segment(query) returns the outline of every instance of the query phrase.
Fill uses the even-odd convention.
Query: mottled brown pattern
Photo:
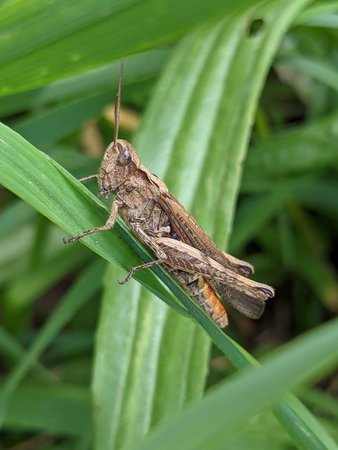
[[[90,234],[111,229],[114,225],[118,213],[135,233],[153,252],[158,259],[153,262],[147,263],[132,269],[126,280],[136,271],[160,263],[167,267],[187,291],[204,310],[219,326],[224,327],[228,323],[226,313],[220,299],[227,301],[235,308],[247,316],[253,318],[258,318],[263,313],[265,301],[274,296],[274,290],[269,286],[247,279],[253,272],[253,267],[248,263],[221,251],[205,233],[193,218],[169,191],[166,185],[141,164],[138,154],[129,142],[118,138],[118,129],[123,63],[121,65],[118,91],[116,98],[115,114],[116,128],[113,141],[108,147],[104,155],[98,175],[93,175],[80,180],[85,181],[92,178],[97,178],[101,194],[106,196],[114,192],[115,196],[110,216],[104,225],[83,232],[71,238],[66,242],[72,242]]]
[[[249,280],[246,276],[254,272],[251,265],[219,250],[213,242],[203,231],[192,217],[170,193],[164,183],[142,166],[135,150],[127,141],[117,139],[116,148],[113,143],[108,147],[101,164],[98,177],[99,189],[103,195],[115,194],[111,215],[105,225],[84,232],[69,241],[73,241],[94,232],[107,230],[113,227],[118,213],[139,238],[152,250],[158,259],[167,267],[173,269],[172,272],[190,294],[219,326],[227,323],[226,314],[219,297],[249,317],[256,318],[262,314],[266,300],[274,295],[273,289],[269,286]],[[191,282],[190,273],[196,276]]]

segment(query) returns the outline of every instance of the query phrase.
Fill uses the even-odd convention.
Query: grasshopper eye
[[[129,164],[131,160],[131,156],[129,150],[126,148],[125,148],[121,150],[120,151],[117,157],[117,164],[121,166],[125,166]]]

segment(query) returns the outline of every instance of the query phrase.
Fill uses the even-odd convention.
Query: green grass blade
[[[265,406],[270,405],[288,389],[292,389],[309,382],[338,365],[338,348],[336,344],[338,337],[338,319],[331,322],[285,346],[268,359],[263,366],[256,370],[247,371],[235,376],[230,380],[212,391],[200,402],[185,412],[181,417],[161,427],[142,443],[133,448],[140,450],[183,448],[187,450],[198,448],[202,448],[207,445],[209,449],[215,450],[223,448],[222,437],[227,435],[227,432],[240,424],[243,418]],[[328,447],[310,447],[313,448],[337,448],[332,441]],[[243,403],[237,400],[242,396],[247,400]],[[289,370],[285,371],[286,366]]]
[[[324,1],[314,3],[304,10],[297,18],[295,22],[296,26],[297,25],[330,26],[337,27],[337,14],[336,16],[338,6],[337,1],[328,1],[322,0]]]
[[[92,227],[94,223],[105,223],[107,216],[107,210],[99,200],[52,159],[38,150],[9,128],[0,123],[0,161],[2,168],[0,175],[0,182],[52,221],[71,234],[75,234],[80,231]],[[146,259],[147,255],[141,246],[126,228],[118,223],[112,232],[96,235],[88,240],[82,240],[86,245],[105,259],[112,262],[116,261],[122,266],[126,268],[134,266],[142,262],[135,255],[130,246]],[[175,308],[177,304],[151,272],[140,271],[135,277],[140,280],[151,290]],[[128,239],[129,245],[121,239],[121,235]],[[165,274],[161,268],[157,268],[155,272]]]
[[[293,68],[305,73],[320,82],[334,90],[338,92],[338,77],[335,64],[330,65],[326,61],[316,60],[308,58],[302,57],[296,57],[294,58],[287,59],[282,63],[286,63]]]
[[[75,132],[86,120],[98,116],[108,101],[113,102],[113,91],[110,89],[96,94],[92,94],[86,97],[84,95],[80,98],[51,108],[41,113],[37,114],[13,124],[12,128],[36,146],[43,148],[50,145]],[[54,127],[56,122],[59,127]]]
[[[338,136],[338,132],[335,126],[338,119],[338,112],[334,111],[329,116],[313,120],[309,123],[278,134],[273,137],[264,140],[256,144],[249,153],[246,161],[244,173],[244,184],[249,182],[254,179],[263,178],[263,182],[267,180],[275,182],[276,178],[292,174],[299,174],[309,172],[312,168],[322,169],[336,163],[338,159],[336,148]]]
[[[25,310],[38,297],[45,292],[59,280],[63,278],[70,271],[82,266],[90,258],[90,253],[84,249],[78,249],[72,252],[68,249],[62,249],[50,258],[45,258],[42,263],[36,266],[30,267],[20,274],[20,279],[15,279],[8,285],[4,297],[8,310],[15,311]]]
[[[103,267],[102,261],[97,261],[84,271],[82,273],[75,284],[67,294],[54,312],[50,319],[42,329],[31,347],[23,356],[9,375],[2,384],[0,394],[0,423],[2,423],[12,396],[18,386],[30,370],[37,362],[42,353],[60,331],[75,314],[78,310],[91,296],[99,287],[101,283],[101,275]]]
[[[48,85],[39,88],[5,97],[3,97],[0,106],[0,115],[3,116],[12,114],[27,109],[33,109],[40,108],[44,105],[71,99],[82,96],[109,89],[113,94],[117,84],[119,71],[119,61],[115,61],[102,67],[87,71],[71,77],[62,79]],[[124,87],[134,83],[140,80],[150,78],[156,75],[160,70],[170,53],[169,49],[155,49],[150,51],[128,56],[125,60],[129,72],[125,73],[123,83]]]
[[[27,223],[33,218],[36,217],[36,211],[21,201],[18,201],[13,203],[3,211],[1,212],[0,219],[0,239],[2,240],[6,238],[17,229],[19,229]]]
[[[311,407],[315,407],[319,409],[325,413],[325,414],[333,417],[335,421],[338,421],[338,404],[335,398],[332,397],[329,393],[323,392],[317,388],[309,389],[302,393],[302,397],[307,403],[311,405]]]
[[[20,345],[19,341],[10,334],[2,327],[0,327],[0,351],[4,358],[8,360],[19,361],[25,356],[25,349]],[[45,381],[55,381],[55,376],[46,368],[37,361],[32,368],[34,375],[38,380]]]
[[[18,0],[2,5],[0,17],[0,56],[0,78],[2,82],[1,94],[6,95],[39,86],[63,77],[72,75],[88,69],[100,66],[120,57],[146,50],[175,40],[206,20],[224,16],[246,6],[254,4],[254,0],[232,0],[225,2],[221,0],[212,0],[207,4],[198,0],[193,0],[187,3],[176,0],[147,0],[140,2],[136,0],[122,0],[114,2],[107,0],[100,0],[94,3],[90,0],[82,1],[81,8],[76,4],[70,4],[65,0],[59,0],[49,3],[38,0]],[[25,27],[25,33],[21,32],[23,23]]]
[[[333,450],[337,450],[337,445],[326,429],[312,414],[309,409],[306,408],[303,403],[293,396],[287,395],[285,398],[284,402],[280,402],[277,406],[273,408],[275,415],[283,425],[287,431],[299,448],[304,449],[323,450],[328,449]]]
[[[116,289],[115,279],[123,276],[123,271],[111,265],[107,268],[104,285],[104,290],[97,334],[95,360],[92,386],[95,412],[94,417],[96,431],[95,436],[95,449],[110,449],[115,448],[119,423],[124,405],[124,396],[127,389],[128,375],[133,358],[141,359],[141,355],[135,354],[134,343],[138,314],[140,285],[130,282],[122,289]],[[139,375],[140,383],[150,381],[149,372],[146,376]],[[131,424],[128,420],[129,430]],[[148,394],[148,388],[145,392]]]
[[[263,229],[264,225],[277,213],[284,208],[290,198],[291,193],[276,189],[264,195],[257,196],[252,199],[248,199],[239,210],[234,226],[234,230],[231,239],[230,252],[237,253],[259,230]],[[248,222],[251,226],[247,226]]]
[[[91,432],[91,424],[90,395],[87,388],[63,385],[59,386],[45,386],[28,384],[19,388],[14,395],[5,422],[6,429],[18,429],[27,432],[46,430],[47,433],[59,433],[63,435],[76,436],[82,436]]]
[[[165,414],[171,414],[170,405],[177,410],[184,402],[184,391],[186,376],[183,369],[189,365],[190,342],[189,329],[195,325],[190,321],[170,312],[164,305],[152,298],[148,292],[133,283],[129,283],[124,289],[116,290],[115,286],[116,280],[121,274],[121,270],[108,270],[106,281],[106,288],[100,320],[96,350],[96,357],[94,377],[94,393],[96,430],[95,449],[119,448],[137,441],[147,432],[152,424],[160,417],[164,418],[163,411],[159,410],[158,401],[168,393],[168,382],[172,384],[170,401],[165,402]],[[175,338],[182,340],[183,332],[185,337],[185,346],[181,347],[166,344],[165,340],[169,333],[172,335],[175,328]],[[181,396],[177,392],[177,384],[171,381],[179,378]],[[162,374],[169,369],[172,376],[170,380]],[[170,323],[170,315],[172,328],[166,330]]]

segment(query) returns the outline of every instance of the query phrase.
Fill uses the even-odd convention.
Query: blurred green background
[[[336,448],[338,423],[337,330],[338,293],[337,262],[338,195],[338,1],[223,1],[129,0],[70,3],[66,1],[17,0],[0,2],[0,140],[0,263],[1,329],[0,449],[161,449],[249,449]],[[147,254],[120,221],[112,232],[87,238],[84,245],[63,246],[62,237],[105,223],[110,203],[97,198],[96,182],[81,186],[75,179],[97,172],[104,149],[113,137],[113,106],[121,57],[125,57],[120,135],[134,143],[145,166],[160,176],[221,248],[255,265],[255,279],[276,287],[276,297],[268,302],[263,318],[254,322],[231,310],[225,337],[160,268],[137,274],[144,287],[132,279],[123,289],[116,281]],[[240,370],[257,363],[250,354],[264,362],[261,370]],[[282,397],[288,389],[295,391],[302,404],[294,397]]]

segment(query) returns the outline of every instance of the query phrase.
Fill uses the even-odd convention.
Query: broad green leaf
[[[31,91],[30,101],[37,112],[18,120],[11,124],[12,128],[36,146],[45,149],[79,129],[86,120],[99,116],[105,106],[114,102],[115,92],[119,71],[119,64],[117,61],[113,64],[85,74],[56,82],[50,86]],[[124,81],[124,98],[129,85],[136,79],[141,80],[155,75],[156,71],[163,63],[164,57],[168,52],[157,52],[153,51],[126,59],[130,74]],[[27,93],[16,95],[3,99],[3,104],[14,102],[14,106],[18,103],[15,97],[23,96],[28,97]],[[52,106],[41,108],[46,102],[52,104]],[[21,108],[25,105],[20,102]],[[55,123],[59,124],[56,128]]]
[[[45,148],[76,131],[87,120],[100,114],[107,102],[113,102],[113,91],[111,89],[95,94],[91,94],[63,104],[55,106],[33,116],[20,121],[19,123],[13,124],[12,128],[32,143],[41,148]],[[57,127],[54,126],[57,122]]]
[[[239,9],[253,4],[254,0],[229,0],[225,2],[221,0],[211,0],[207,4],[198,0],[183,2],[176,0],[147,0],[140,2],[136,0],[99,0],[95,2],[88,0],[81,1],[81,7],[75,3],[70,3],[66,0],[58,0],[51,3],[38,0],[16,0],[2,5],[0,12],[0,78],[2,82],[0,94],[6,95],[39,86],[63,77],[73,75],[108,63],[114,59],[172,42],[205,21],[222,17]],[[24,25],[25,33],[21,32]]]
[[[221,40],[222,30],[220,26],[216,31],[202,31],[185,40],[176,51],[163,76],[136,141],[143,160],[154,172],[161,176],[165,168],[167,175],[166,180],[176,195],[183,199],[188,207],[192,200],[194,188],[199,182],[207,154],[211,162],[214,158],[213,149],[207,139],[215,125],[213,119],[219,108],[217,104],[218,93],[217,88],[222,73],[227,75],[228,60],[220,57],[222,44],[224,54],[228,43],[224,31],[224,41]],[[306,439],[314,446],[318,436],[325,441],[325,434],[312,418],[312,422],[300,404],[294,400],[292,406],[293,410],[286,404],[281,407],[285,421],[289,426],[289,432],[298,435],[298,440],[302,440],[300,424],[306,429]],[[237,368],[246,366],[251,359],[230,341],[221,338],[222,333],[209,322],[204,324],[217,343]],[[134,421],[129,422],[130,429],[126,422],[132,411],[137,414],[129,404],[125,407],[129,414],[125,413],[121,422],[125,425],[125,440],[120,439],[116,444],[117,448],[129,442],[126,436],[128,432],[134,437],[135,427]],[[152,323],[153,336],[158,336],[159,328],[163,327],[163,317],[159,315],[159,310],[150,304],[148,313],[153,319],[148,326]],[[149,429],[149,407],[148,403],[140,405],[144,414],[138,430],[139,434]],[[204,190],[198,198],[203,208],[214,201],[208,190]],[[130,397],[135,398],[134,405],[140,403],[142,392],[141,386],[139,390],[132,390]],[[205,226],[210,226],[212,220],[203,219],[205,212],[197,214]],[[170,366],[161,370],[161,366],[167,366],[167,360],[162,358],[159,368],[160,373],[166,370],[170,371]],[[105,442],[101,434],[105,432],[98,423],[98,441]],[[177,328],[173,326],[164,328],[164,333],[171,337],[172,330]],[[218,136],[224,146],[228,130],[224,126],[224,136]],[[110,407],[112,412],[111,423],[116,414],[113,403]],[[157,397],[163,398],[161,388],[158,384]],[[306,423],[312,423],[314,434],[307,428]],[[184,341],[186,346],[189,335],[186,331]],[[231,29],[231,22],[225,25],[226,30]],[[109,416],[108,402],[105,398],[105,405]],[[214,57],[213,50],[215,42],[219,43],[216,47]],[[242,126],[248,130],[249,121]],[[109,335],[107,332],[106,340],[108,349]],[[155,353],[154,365],[159,361]],[[208,115],[204,114],[207,102]],[[166,323],[176,323],[166,318]],[[229,94],[225,90],[224,95],[227,99]],[[159,412],[155,403],[155,413]],[[297,411],[301,412],[301,416],[297,417]],[[114,323],[113,314],[110,323]],[[174,402],[168,402],[169,408]],[[241,22],[239,29],[244,29]],[[171,380],[178,379],[172,375]],[[182,351],[178,348],[177,355]],[[240,86],[237,91],[242,92]],[[260,48],[259,41],[256,46]],[[306,415],[306,421],[302,420]]]
[[[35,110],[49,104],[62,101],[70,100],[81,96],[85,97],[91,94],[110,89],[110,95],[114,94],[118,79],[119,69],[119,60],[114,62],[92,70],[80,73],[78,75],[56,81],[48,85],[28,91],[3,97],[0,106],[0,115],[8,115],[31,108]],[[130,56],[125,59],[129,69],[124,75],[123,84],[124,92],[127,85],[136,83],[140,80],[150,78],[158,73],[170,53],[169,49],[154,50]]]
[[[133,447],[136,450],[149,450],[161,448],[163,450],[175,448],[194,449],[207,447],[211,450],[223,449],[223,436],[227,436],[228,431],[241,424],[244,416],[248,416],[259,409],[276,401],[287,390],[312,381],[320,375],[338,366],[338,348],[336,344],[338,337],[338,320],[336,319],[312,332],[285,346],[265,361],[264,365],[257,369],[242,372],[216,388],[197,404],[189,408],[179,417],[160,427],[142,443]],[[316,448],[336,449],[336,444],[332,441]],[[245,402],[238,401],[243,395]]]

